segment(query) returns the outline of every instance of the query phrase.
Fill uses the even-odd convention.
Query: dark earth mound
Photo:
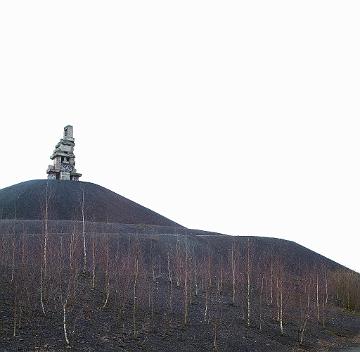
[[[84,191],[84,214],[87,221],[129,224],[141,224],[163,226],[179,226],[179,225],[149,209],[96,184],[84,182],[49,180],[31,180],[14,185],[0,190],[0,219],[10,219],[37,220],[44,219],[45,215],[46,193],[48,196],[48,220],[81,220],[82,216],[82,200]]]
[[[292,241],[260,237],[238,237],[185,228],[168,219],[101,186],[85,182],[35,180],[25,182],[0,190],[0,351],[33,351],[52,352],[69,351],[163,351],[193,352],[204,351],[278,352],[333,351],[332,347],[358,345],[360,333],[360,275]]]
[[[331,348],[350,344],[360,333],[360,314],[337,305],[342,285],[337,283],[342,271],[347,279],[346,269],[307,249],[292,242],[268,238],[227,236],[189,230],[186,234],[155,234],[87,233],[88,262],[83,270],[83,237],[76,233],[53,233],[48,235],[46,277],[42,278],[43,235],[0,234],[0,351],[25,351],[58,352],[62,351],[105,352],[147,351],[166,352],[232,351],[247,352],[330,352]],[[280,332],[278,315],[280,304],[284,322],[284,333]],[[66,328],[69,344],[64,340],[64,303],[66,310]],[[301,327],[306,325],[304,341],[300,346],[299,335]],[[246,319],[249,306],[251,311],[249,324]],[[249,272],[250,286],[248,291],[247,276]]]

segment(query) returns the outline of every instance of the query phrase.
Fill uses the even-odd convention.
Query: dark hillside
[[[104,188],[90,183],[63,181],[47,181],[28,181],[0,191],[0,351],[7,351],[87,351],[175,351],[182,352],[215,351],[273,352],[330,351],[329,347],[344,346],[360,335],[360,275],[294,242],[273,238],[232,236],[184,228],[152,211]],[[84,193],[85,220],[81,221],[82,198]],[[46,202],[49,210],[47,222],[44,216]]]
[[[86,220],[96,222],[104,222],[130,224],[143,224],[165,226],[181,226],[174,222],[132,201],[96,184],[84,182],[49,180],[31,180],[14,185],[0,190],[0,219],[14,219],[35,220],[44,219],[46,198],[46,188],[48,183],[48,220],[81,220],[81,210],[83,191],[84,193],[84,207]]]
[[[231,236],[174,228],[149,227],[140,234],[130,227],[119,227],[120,232],[102,232],[115,224],[90,224],[83,238],[80,222],[70,234],[66,223],[54,222],[64,232],[44,234],[6,233],[0,235],[0,350],[13,351],[66,351],[70,347],[77,351],[188,351],[256,351],[261,352],[330,351],[323,346],[335,346],[346,343],[360,333],[360,316],[356,313],[358,298],[355,290],[359,282],[359,275],[293,242],[271,238]],[[66,338],[64,334],[64,313],[66,320]],[[84,245],[88,259],[84,262]],[[18,225],[27,223],[19,220]]]

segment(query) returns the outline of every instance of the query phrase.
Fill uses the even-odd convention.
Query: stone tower
[[[64,127],[64,131],[63,138],[56,144],[55,149],[50,159],[53,160],[53,165],[49,165],[47,171],[48,179],[69,180],[78,181],[82,175],[76,172],[75,165],[75,156],[73,152],[75,144],[73,136],[73,126],[69,125]]]

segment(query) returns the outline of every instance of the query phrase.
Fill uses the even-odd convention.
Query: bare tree
[[[43,272],[44,270],[43,277],[46,278],[47,276],[47,256],[48,244],[47,246],[48,238],[48,218],[49,198],[49,181],[48,179],[46,183],[45,196],[45,200],[44,219],[44,234],[43,253],[43,268],[44,266]]]
[[[232,242],[231,255],[231,260],[232,278],[232,303],[235,304],[236,285],[235,269],[236,267],[235,262],[234,245],[234,241]]]
[[[316,303],[317,315],[317,319],[319,323],[320,321],[320,311],[319,294],[319,276],[317,271],[316,276]]]
[[[50,197],[49,190],[49,180],[47,180],[45,189],[44,220],[44,225],[43,248],[43,253],[42,262],[40,270],[40,301],[42,312],[45,316],[46,314],[45,310],[44,297],[45,281],[47,277],[48,267],[48,235],[49,237],[48,228],[48,219],[49,201]]]
[[[43,271],[43,267],[41,264],[40,273],[40,302],[43,315],[46,315],[44,301],[44,282]]]
[[[13,229],[12,248],[12,263],[11,278],[11,282],[15,281],[14,280],[15,270],[16,263],[15,262],[16,242],[16,234],[17,216],[17,200],[19,196],[18,196],[15,202],[14,209],[14,216]]]
[[[188,295],[189,297],[188,290],[188,250],[187,237],[185,237],[185,254],[184,273],[184,325],[187,325],[188,321],[189,302]]]
[[[207,266],[207,271],[206,269],[203,275],[204,277],[203,279],[204,283],[205,299],[204,318],[204,322],[209,322],[209,313],[210,293],[210,277],[209,266]],[[204,263],[204,265],[206,261],[209,261],[209,259],[207,259],[203,258]]]
[[[218,322],[215,320],[213,324],[213,350],[216,352],[218,351],[218,341],[217,343],[218,337]]]
[[[271,256],[270,271],[270,303],[273,304],[273,260]]]
[[[300,323],[298,334],[298,340],[300,345],[302,345],[304,341],[305,333],[308,321],[310,317],[310,302],[309,304],[310,296],[310,290],[309,288],[311,284],[311,279],[309,273],[304,273],[302,278],[300,279],[297,286],[299,299],[299,305],[298,303]],[[305,296],[305,300],[308,302],[305,304],[302,298],[303,293]],[[292,289],[295,290],[295,288]]]
[[[197,297],[199,293],[198,276],[198,266],[196,257],[194,257],[194,278],[195,292],[195,296]]]
[[[250,312],[251,314],[250,299],[251,286],[250,277],[250,240],[248,237],[247,242],[247,325],[249,328],[250,324]]]
[[[63,241],[63,237],[61,235],[60,240],[60,263],[58,267],[59,275],[60,295],[60,299],[62,311],[62,325],[65,343],[68,347],[70,344],[69,336],[68,319],[68,308],[71,298],[75,296],[75,290],[78,273],[78,269],[74,262],[75,261],[74,256],[73,250],[74,244],[74,240],[73,236],[70,237],[68,253],[69,253],[69,269],[68,271],[65,265],[65,253]],[[73,332],[76,330],[74,325]]]
[[[64,338],[67,345],[70,345],[67,329],[67,310],[66,312],[69,296],[70,284],[70,280],[69,278],[69,282],[66,295],[63,298],[63,293],[61,289],[61,299],[63,315],[63,326]],[[60,258],[61,262],[60,269],[60,280],[63,281],[64,260],[63,249],[63,239],[61,236],[60,253]],[[60,282],[60,285],[62,285],[62,282]]]
[[[283,282],[281,277],[279,281],[279,299],[280,303],[279,308],[279,323],[281,334],[282,336],[284,332],[283,323]]]
[[[96,288],[95,287],[96,271],[96,248],[95,235],[93,236],[92,247],[92,289]]]
[[[16,238],[15,231],[12,240],[12,254],[11,277],[11,282],[15,281],[14,280],[15,272],[15,264],[16,246]]]
[[[136,255],[134,265],[134,273],[133,292],[133,334],[135,338],[137,334],[136,323],[136,319],[137,299],[137,290],[138,282],[139,268],[139,264],[138,255]]]
[[[260,279],[260,287],[259,304],[259,330],[262,331],[262,327],[263,315],[262,317],[263,311],[263,296],[264,280],[264,276],[265,275],[261,274]]]
[[[83,271],[84,273],[87,269],[87,245],[86,241],[85,222],[85,193],[83,188],[82,190],[82,198],[81,207],[82,225],[82,230],[83,248]]]
[[[171,314],[172,312],[172,308],[173,284],[173,278],[170,263],[170,254],[168,250],[167,257],[167,262],[168,272],[169,290],[169,308]]]
[[[107,235],[105,254],[106,255],[105,274],[105,292],[106,292],[104,304],[103,304],[102,308],[104,308],[107,306],[110,294],[110,281],[109,262],[109,239]]]

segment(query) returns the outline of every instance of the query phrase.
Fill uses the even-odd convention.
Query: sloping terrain
[[[90,183],[51,181],[47,186],[46,180],[26,182],[0,190],[0,274],[0,351],[65,351],[70,348],[76,351],[195,351],[291,352],[298,351],[332,351],[332,347],[345,346],[360,335],[360,275],[294,242],[272,238],[231,236],[185,228],[104,188]],[[49,222],[44,220],[44,206],[47,202]],[[80,218],[84,204],[84,221]]]
[[[182,233],[156,233],[152,229],[150,233],[86,233],[84,238],[81,232],[29,235],[22,233],[0,235],[0,351],[66,351],[69,347],[77,351],[184,351],[247,351],[251,352],[330,351],[332,347],[345,345],[360,334],[360,315],[356,313],[358,298],[351,281],[359,283],[359,276],[336,263],[292,242],[276,239],[252,237],[236,237],[189,230]],[[84,245],[87,249],[84,262]]]
[[[96,184],[84,182],[49,180],[31,180],[14,185],[0,190],[0,219],[12,219],[35,220],[44,219],[45,215],[46,199],[48,200],[48,220],[80,220],[82,217],[82,205],[84,202],[84,215],[88,221],[97,222],[104,222],[128,224],[142,224],[164,226],[181,226],[151,210]]]

